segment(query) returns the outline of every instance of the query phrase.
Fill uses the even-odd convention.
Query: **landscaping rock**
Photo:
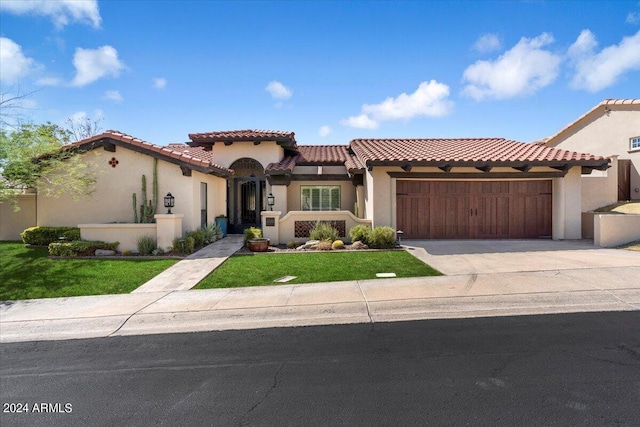
[[[321,242],[317,240],[309,240],[304,244],[295,249],[299,251],[313,249]]]
[[[360,241],[356,241],[352,243],[351,248],[352,249],[358,250],[363,249],[369,249],[369,247],[367,245]]]
[[[112,256],[116,254],[116,252],[112,250],[97,249],[95,252],[95,256]]]

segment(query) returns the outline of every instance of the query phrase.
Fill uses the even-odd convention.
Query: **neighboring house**
[[[640,200],[640,99],[607,99],[602,102],[554,135],[544,141],[545,146],[596,154],[613,158],[612,167],[606,171],[583,176],[582,191],[582,211],[585,212],[621,201],[630,200]]]
[[[230,232],[237,233],[250,226],[266,226],[265,233],[277,242],[307,238],[309,227],[319,219],[332,221],[346,237],[349,227],[357,223],[389,226],[403,231],[405,238],[433,239],[494,238],[532,238],[581,239],[581,173],[609,168],[609,160],[603,157],[495,138],[447,139],[356,139],[345,145],[298,146],[293,132],[243,130],[190,134],[190,143],[158,146],[115,131],[109,131],[70,145],[99,166],[96,191],[90,199],[77,201],[70,198],[53,199],[39,195],[37,199],[37,225],[67,225],[133,221],[132,192],[141,201],[141,175],[147,178],[147,198],[151,198],[153,158],[158,159],[159,212],[163,214],[162,197],[170,191],[175,197],[174,213],[183,214],[182,232],[194,229],[222,214],[228,216]],[[269,195],[273,195],[273,213],[267,203]]]

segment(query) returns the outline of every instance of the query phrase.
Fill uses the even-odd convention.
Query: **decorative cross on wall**
[[[110,167],[115,168],[119,163],[119,161],[114,157],[112,157],[111,160],[110,159],[108,163],[112,166]]]

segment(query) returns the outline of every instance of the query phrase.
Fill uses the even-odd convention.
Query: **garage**
[[[404,237],[410,239],[489,239],[550,238],[552,234],[552,180],[464,181],[396,180],[396,209],[397,229],[404,231]]]

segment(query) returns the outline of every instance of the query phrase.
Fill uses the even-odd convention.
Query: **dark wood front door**
[[[399,180],[396,187],[397,199],[397,229],[404,231],[404,238],[423,239],[454,239],[531,238],[550,237],[552,212],[551,181],[407,181]]]

